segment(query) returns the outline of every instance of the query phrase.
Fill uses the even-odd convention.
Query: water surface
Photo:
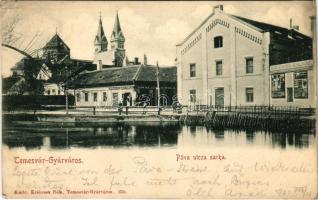
[[[188,126],[177,123],[105,123],[98,124],[86,123],[54,123],[32,122],[23,122],[13,122],[3,127],[3,144],[10,148],[41,149],[41,148],[50,149],[85,148],[168,148],[195,147],[199,148],[204,147],[224,147],[233,148],[242,147],[253,148],[286,149],[291,148],[295,149],[315,148],[315,135],[313,131],[295,132],[271,132],[247,130],[241,130],[239,131],[227,129],[220,129],[216,130],[202,126]]]

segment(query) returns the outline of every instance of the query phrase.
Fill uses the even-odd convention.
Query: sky
[[[224,2],[218,1],[188,1],[184,2],[180,1],[168,2],[164,1],[154,2],[146,1],[140,2],[136,1],[130,2],[121,1],[117,2],[104,2],[100,1],[94,2],[79,1],[63,2],[46,1],[42,2],[33,1],[31,2],[13,2],[6,4],[2,4],[0,20],[3,24],[15,18],[19,19],[14,31],[23,38],[14,45],[22,49],[26,48],[36,34],[36,38],[33,41],[29,51],[42,47],[46,44],[53,35],[57,32],[70,48],[72,58],[93,60],[94,50],[94,39],[97,32],[99,16],[101,14],[104,30],[109,42],[117,10],[118,12],[122,30],[126,39],[125,45],[127,57],[132,61],[134,57],[138,57],[142,60],[145,53],[148,59],[148,63],[153,64],[158,61],[160,65],[173,66],[176,55],[176,44],[180,42],[190,33],[206,18],[212,13],[213,6],[221,4],[224,6],[224,12],[288,28],[291,17],[293,20],[293,24],[301,26],[299,31],[307,35],[311,35],[309,17],[315,14],[314,3],[310,1],[306,2],[291,1],[277,2],[255,2],[251,1],[235,2],[228,1]],[[10,68],[23,57],[18,53],[7,48],[1,47],[0,55],[1,73],[4,77],[11,75]]]

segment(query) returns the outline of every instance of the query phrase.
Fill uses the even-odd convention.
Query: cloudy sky
[[[162,2],[100,2],[55,2],[51,1],[41,2],[19,2],[12,4],[3,6],[1,16],[2,22],[7,22],[17,16],[20,19],[15,28],[15,32],[24,38],[17,42],[18,47],[24,49],[36,34],[37,36],[30,49],[35,49],[44,46],[47,41],[57,32],[71,49],[71,57],[81,59],[92,59],[94,50],[93,42],[97,31],[99,15],[101,11],[104,29],[108,40],[110,40],[110,35],[113,27],[116,10],[118,11],[122,29],[126,39],[126,51],[129,58],[138,57],[142,58],[144,53],[148,56],[148,62],[154,63],[158,60],[161,65],[173,65],[175,56],[175,45],[182,40],[208,16],[212,11],[213,6],[223,3],[225,12],[256,20],[273,24],[288,28],[289,26],[289,19],[293,17],[293,23],[300,26],[300,32],[310,36],[310,26],[309,16],[314,14],[314,6],[313,2],[300,2],[294,1],[286,2],[221,2],[217,1],[195,2]],[[3,76],[9,76],[11,67],[22,57],[17,53],[11,50],[1,47],[1,67]]]

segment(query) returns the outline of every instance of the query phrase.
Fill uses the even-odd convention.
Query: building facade
[[[223,11],[223,5],[215,6],[211,15],[206,18],[190,35],[177,45],[178,93],[178,98],[181,103],[185,105],[189,105],[193,104],[200,105],[234,106],[245,105],[269,105],[271,101],[270,82],[270,66],[283,63],[309,59],[312,59],[312,42],[311,38],[300,33],[293,29],[287,29],[228,14]]]
[[[140,64],[140,65],[125,67],[116,67],[103,69],[85,73],[82,74],[74,80],[71,87],[74,92],[76,106],[117,106],[120,104],[126,106],[145,106],[143,105],[152,106],[157,105],[158,95],[157,84],[156,79],[157,67],[153,66]],[[176,67],[159,67],[160,93],[160,105],[164,106],[167,105],[171,105],[176,95]]]
[[[283,64],[276,65],[272,65],[270,70],[271,80],[271,100],[270,104],[276,106],[293,106],[311,108],[316,108],[316,71],[314,68],[314,64],[313,60],[307,60],[305,61],[301,61]]]

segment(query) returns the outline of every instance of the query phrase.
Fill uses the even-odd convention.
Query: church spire
[[[103,26],[102,23],[101,14],[100,12],[99,24],[97,34],[95,38],[95,43],[94,41],[95,47],[95,53],[104,52],[102,51],[107,51],[107,48],[108,42],[104,32]]]
[[[125,38],[122,31],[119,20],[118,12],[116,12],[116,14],[114,26],[111,36],[111,50],[115,51],[115,66],[119,67],[123,66],[125,55],[125,47],[124,49]]]
[[[115,48],[122,48],[117,45],[119,44],[118,43],[124,43],[125,39],[125,38],[122,31],[120,24],[118,13],[118,12],[117,10],[116,14],[114,26],[111,37],[111,42],[115,45]],[[114,46],[114,45],[112,45],[113,48]],[[117,43],[117,44],[116,44],[114,43]]]

